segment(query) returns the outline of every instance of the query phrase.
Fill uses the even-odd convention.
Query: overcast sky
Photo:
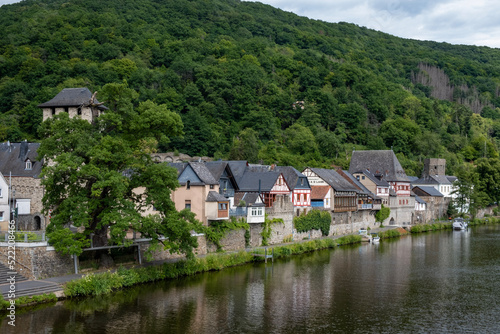
[[[430,40],[455,44],[465,44],[500,48],[500,22],[499,18],[500,2],[493,0],[262,0],[262,2],[299,15],[330,22],[347,22],[352,23],[401,37],[423,40]],[[17,2],[16,0],[0,0],[0,5]]]

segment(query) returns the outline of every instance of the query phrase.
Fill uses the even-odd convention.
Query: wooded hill
[[[347,23],[333,24],[304,18],[263,4],[230,0],[107,0],[27,0],[17,4],[1,6],[0,12],[0,141],[40,140],[36,131],[42,119],[38,104],[50,100],[63,88],[87,86],[91,91],[100,91],[106,84],[109,91],[119,92],[135,103],[151,100],[181,115],[184,126],[184,136],[161,142],[158,149],[219,158],[240,159],[300,167],[311,166],[347,165],[353,149],[393,149],[409,175],[421,175],[423,157],[446,158],[450,175],[461,164],[483,157],[498,158],[500,134],[500,50],[485,47],[463,46],[403,39]],[[100,94],[99,101],[109,101],[111,97]]]

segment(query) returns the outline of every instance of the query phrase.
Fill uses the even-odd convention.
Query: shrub
[[[321,230],[323,236],[327,236],[329,233],[331,221],[331,217],[328,211],[314,210],[310,210],[306,215],[302,215],[294,218],[294,225],[298,232],[306,232],[314,229]]]

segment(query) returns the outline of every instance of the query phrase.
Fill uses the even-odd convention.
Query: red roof
[[[311,189],[311,199],[314,200],[320,200],[324,199],[328,192],[331,188],[330,186],[312,186]]]

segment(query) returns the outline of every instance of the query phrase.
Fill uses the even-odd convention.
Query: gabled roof
[[[431,175],[433,176],[428,176],[422,177],[412,182],[413,185],[427,185],[425,184],[432,185],[438,185],[442,184],[446,185],[450,185],[452,184],[446,176],[442,175]]]
[[[444,195],[432,186],[416,186],[412,188],[412,189],[415,194],[421,196],[444,197]]]
[[[454,182],[458,180],[459,179],[455,176],[446,176],[449,181],[453,184]]]
[[[239,183],[245,172],[247,168],[247,161],[227,161],[229,167],[237,185],[239,188]]]
[[[328,191],[332,188],[329,186],[312,186],[311,189],[311,200],[323,200],[328,193]]]
[[[245,202],[247,207],[254,206],[265,206],[261,199],[260,198],[260,194],[259,194],[255,192],[249,192],[251,193],[244,192],[246,193],[236,193],[235,196],[235,205],[241,201],[242,200]]]
[[[223,174],[226,169],[228,162],[226,161],[212,161],[208,162],[205,162],[205,165],[211,173],[216,180],[219,180]]]
[[[239,185],[239,192],[259,192],[259,179],[260,181],[260,191],[265,192],[270,192],[276,183],[280,173],[276,172],[255,172],[247,171],[240,180]]]
[[[177,176],[178,176],[182,173],[184,169],[187,165],[187,163],[168,163],[168,166],[172,167],[176,169],[177,169]]]
[[[369,195],[373,197],[375,197],[375,195],[369,190],[351,174],[347,171],[343,171],[344,175],[349,178],[350,181],[358,188],[359,188],[359,192],[363,194]]]
[[[311,188],[308,181],[306,176],[293,167],[289,166],[279,166],[274,169],[274,171],[282,173],[290,189],[290,190],[294,190],[296,188],[305,189],[309,189]],[[300,177],[305,179],[305,184],[302,186],[299,185],[299,181]]]
[[[208,196],[207,194],[206,202],[227,202],[230,200],[227,198],[215,191],[209,191]]]
[[[194,171],[201,181],[208,185],[212,184],[214,185],[220,183],[215,179],[212,174],[207,167],[206,167],[204,162],[189,162],[188,164]]]
[[[349,169],[350,173],[360,172],[367,169],[376,176],[382,175],[385,180],[390,182],[395,181],[410,182],[406,174],[393,151],[391,150],[371,150],[369,151],[353,151]]]
[[[322,179],[328,184],[336,191],[351,191],[358,192],[358,189],[357,189],[334,170],[330,169],[314,168],[310,168],[316,175]]]
[[[65,88],[60,92],[52,99],[48,101],[38,105],[38,107],[42,108],[53,107],[70,107],[89,106],[92,98],[92,94],[88,88],[85,87],[81,88]],[[109,109],[102,104],[97,106],[97,108],[103,110]],[[99,104],[98,100],[94,100],[94,104]]]
[[[0,171],[6,178],[10,175],[18,177],[32,177],[37,178],[41,172],[43,163],[43,161],[37,161],[38,152],[37,151],[41,143],[30,143],[25,141],[20,143],[0,143]],[[32,162],[32,170],[25,170],[27,158]]]

